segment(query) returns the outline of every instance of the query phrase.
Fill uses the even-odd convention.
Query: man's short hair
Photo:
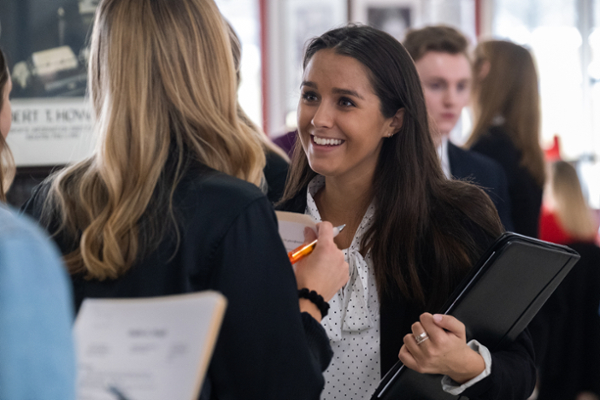
[[[463,54],[469,59],[467,49],[469,44],[467,38],[460,32],[452,27],[439,25],[437,26],[430,26],[419,29],[413,29],[409,30],[403,42],[403,44],[415,62],[424,56],[428,52],[432,51],[453,54]]]

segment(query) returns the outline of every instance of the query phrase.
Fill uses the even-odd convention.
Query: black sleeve
[[[321,371],[329,364],[332,354],[325,331],[312,317],[300,313],[295,279],[292,268],[278,233],[276,218],[271,206],[266,198],[260,197],[237,217],[214,252],[211,263],[215,272],[211,279],[211,287],[225,295],[228,301],[226,313],[208,373],[211,389],[220,400],[245,398],[250,399],[318,399],[325,383]]]
[[[313,357],[323,372],[327,368],[330,363],[333,356],[333,351],[331,348],[330,344],[323,326],[313,318],[310,314],[304,312],[300,315],[302,316],[302,321],[309,348]]]
[[[285,189],[285,185],[289,167],[289,165],[287,161],[275,152],[267,151],[266,154],[266,164],[263,171],[268,187],[267,198],[274,204],[278,202],[282,197]]]
[[[515,341],[504,348],[496,351],[491,352],[492,360],[491,373],[490,375],[466,390],[461,394],[472,400],[520,400],[525,399],[532,393],[536,383],[536,371],[534,363],[534,353],[532,341],[527,329],[519,335]]]

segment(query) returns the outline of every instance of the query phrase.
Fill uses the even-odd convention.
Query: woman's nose
[[[319,127],[328,128],[333,125],[333,110],[328,105],[322,102],[317,107],[311,121],[314,127]]]

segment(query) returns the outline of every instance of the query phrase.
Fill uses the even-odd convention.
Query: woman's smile
[[[311,135],[311,141],[314,145],[321,146],[331,147],[338,146],[344,143],[345,142],[344,140],[331,138],[321,137],[315,135]]]

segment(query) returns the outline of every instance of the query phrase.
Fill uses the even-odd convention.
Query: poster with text
[[[11,96],[13,123],[7,141],[13,152],[17,166],[46,166],[66,164],[80,160],[90,154],[93,142],[90,106],[85,98],[87,81],[87,63],[89,55],[88,37],[99,0],[1,0],[0,5],[0,46],[7,57],[9,70],[13,84]]]

